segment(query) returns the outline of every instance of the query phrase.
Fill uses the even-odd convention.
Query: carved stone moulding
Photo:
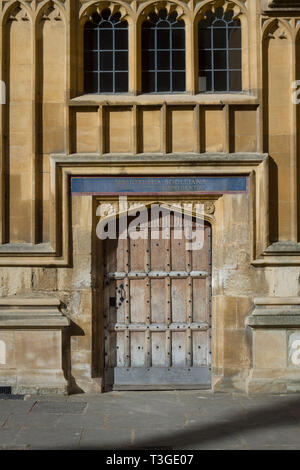
[[[292,12],[294,11],[299,13],[300,7],[300,0],[262,0],[262,8],[264,12],[277,14],[280,12]]]

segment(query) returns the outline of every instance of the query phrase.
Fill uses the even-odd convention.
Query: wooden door
[[[163,239],[161,227],[159,240],[135,240],[130,239],[106,240],[104,248],[104,311],[105,383],[107,388],[117,390],[177,389],[184,388],[207,389],[211,387],[211,350],[210,345],[211,331],[210,327],[211,311],[211,226],[205,223],[204,230],[204,248],[199,251],[186,250],[186,239],[177,240],[175,235],[174,225],[171,221],[170,239]]]

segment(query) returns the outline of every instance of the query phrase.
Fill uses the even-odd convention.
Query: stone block
[[[287,366],[287,345],[286,330],[271,330],[261,329],[253,331],[253,367],[260,369],[285,369]]]

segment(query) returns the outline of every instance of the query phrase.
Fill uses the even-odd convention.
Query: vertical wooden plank
[[[131,313],[130,290],[130,284],[128,276],[124,279],[125,301],[124,309],[125,311],[125,324],[129,326],[131,319]],[[123,240],[119,239],[119,244],[120,242],[123,247],[124,272],[128,274],[129,270],[129,256],[130,258],[129,249],[129,241],[128,237]],[[130,351],[130,334],[128,330],[124,332],[124,349],[125,363],[125,367],[130,367],[131,362]]]
[[[148,298],[147,291],[148,290],[147,281],[144,279],[130,279],[130,303],[131,323],[145,323],[147,315],[146,314],[149,308],[150,299]]]
[[[192,278],[189,276],[186,280],[187,301],[186,306],[186,315],[187,329],[186,333],[187,355],[187,366],[190,367],[192,366],[192,352],[193,354],[192,345],[192,336],[190,327],[193,319],[193,289]],[[192,270],[192,250],[186,250],[186,270],[189,274]]]
[[[196,250],[192,251],[192,260],[193,270],[198,271],[208,271],[209,269],[209,243],[208,236],[211,228],[203,223],[204,237],[204,245],[202,249],[200,250]]]
[[[104,339],[104,364],[106,369],[109,365],[109,357],[108,357],[110,349],[110,333],[109,329],[110,315],[109,307],[110,287],[110,280],[106,277],[107,269],[107,245],[104,245],[103,253],[104,261],[104,268],[103,291],[103,317]]]
[[[198,367],[207,365],[207,359],[208,355],[207,346],[207,332],[203,331],[193,331],[192,336],[193,334],[193,365],[194,367]]]
[[[152,335],[152,366],[161,367],[165,367],[167,364],[166,358],[165,337],[165,333],[161,332],[157,332],[153,334]]]
[[[186,322],[186,310],[187,298],[186,283],[186,279],[172,279],[172,322],[178,322],[182,323]]]
[[[165,279],[151,279],[151,317],[152,323],[161,323],[161,324],[165,323],[165,317],[166,313],[165,306],[166,304]]]
[[[172,321],[172,312],[171,289],[171,281],[169,276],[165,280],[165,290],[166,302],[165,322],[167,327],[165,336],[166,348],[166,366],[171,367],[172,363],[172,336],[169,327]],[[172,234],[174,230],[171,223],[171,234],[170,239],[166,239],[166,271],[169,272],[171,271],[171,240]],[[171,214],[172,220],[174,220],[174,214]]]
[[[145,367],[144,341],[144,332],[131,332],[130,350],[131,362],[131,366],[134,367]]]
[[[172,366],[175,367],[182,367],[186,366],[186,349],[185,332],[174,332],[173,330],[172,335]]]
[[[207,320],[207,305],[206,301],[208,278],[200,279],[199,278],[191,280],[192,284],[193,294],[192,292],[193,300],[193,322],[199,322]]]
[[[145,256],[147,253],[148,240],[139,239],[137,240],[132,239],[129,239],[130,251],[130,270],[134,272],[145,272]]]
[[[152,316],[152,309],[156,307],[153,304],[153,297],[151,296],[151,292],[152,286],[149,278],[147,278],[145,282],[146,282],[146,303],[145,307],[146,315],[146,328],[144,342],[145,340],[145,358],[146,368],[151,367],[152,363],[152,334],[150,330],[150,326],[152,321],[153,321]],[[145,272],[149,273],[151,269],[151,230],[148,226],[148,233],[146,253],[146,265]]]

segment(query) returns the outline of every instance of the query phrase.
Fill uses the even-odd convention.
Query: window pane
[[[88,93],[97,93],[98,91],[98,73],[86,73],[85,76],[85,91]]]
[[[229,51],[229,68],[232,69],[241,69],[242,66],[241,61],[241,51],[237,50],[239,51]]]
[[[231,72],[230,73],[230,91],[241,91],[242,89],[242,76],[241,72],[235,71]]]
[[[170,55],[169,51],[167,52],[158,52],[157,55],[157,66],[158,70],[170,70]]]
[[[239,28],[230,28],[229,31],[229,45],[228,43],[229,48],[241,48],[241,29]]]
[[[185,31],[182,29],[176,29],[172,31],[172,45],[173,49],[185,49]]]
[[[111,30],[101,30],[100,33],[100,49],[112,50],[113,48],[113,31]]]
[[[144,72],[142,75],[142,82],[143,90],[146,94],[147,93],[155,92],[155,73],[153,72]]]
[[[101,24],[101,28],[110,29],[112,27],[110,22],[106,21],[108,22],[102,22]]]
[[[100,92],[106,92],[110,93],[113,92],[113,73],[100,73]]]
[[[185,52],[177,51],[172,53],[172,68],[175,70],[185,70]]]
[[[212,91],[212,76],[211,78],[212,72],[210,71],[200,71],[199,76],[199,81],[198,86],[199,92],[207,92]]]
[[[142,66],[143,70],[154,70],[155,68],[155,52],[148,52],[144,51],[142,54]]]
[[[200,29],[199,32],[199,47],[203,49],[209,49],[211,46],[211,30],[209,29],[204,30]]]
[[[155,45],[154,36],[155,38],[155,33],[154,29],[143,28],[142,31],[142,49],[154,49]]]
[[[174,72],[172,77],[173,83],[173,91],[176,92],[184,92],[186,88],[185,81],[185,73],[183,72]]]
[[[86,52],[84,58],[85,70],[87,71],[98,70],[98,53],[97,51],[95,52]]]
[[[227,72],[215,72],[214,75],[214,87],[215,91],[226,91],[228,90],[227,85]]]
[[[128,31],[127,29],[125,30],[116,30],[115,33],[115,48],[118,49],[127,50],[128,48]]]
[[[241,25],[239,20],[232,22],[233,12],[231,11],[225,12],[223,7],[218,7],[215,12],[209,11],[206,14],[206,19],[199,22],[198,30],[199,56],[199,77],[198,88],[200,92],[222,92],[236,91],[242,89],[241,77],[242,77]],[[232,71],[233,75],[229,75]]]
[[[115,55],[115,69],[118,70],[128,70],[128,53],[126,52],[116,52]]]
[[[160,72],[158,73],[157,74],[157,91],[160,92],[166,92],[171,91],[170,88],[170,73],[168,72]]]
[[[222,20],[217,20],[219,21],[215,21],[213,25],[215,29],[216,28],[224,28],[226,27],[226,23]]]
[[[211,51],[201,51],[200,49],[199,54],[199,67],[203,69],[210,68],[211,68],[212,64],[211,57]]]
[[[142,79],[144,92],[158,92],[160,93],[185,90],[185,31],[184,29],[185,25],[183,21],[176,22],[176,12],[173,12],[169,17],[166,9],[163,13],[161,9],[158,15],[154,14],[150,14],[150,22],[143,22],[142,39],[142,50],[143,48],[142,60],[143,74]],[[152,72],[146,73],[147,70]]]
[[[96,28],[94,29],[85,29],[84,37],[85,39],[84,44],[85,42],[85,50],[97,50],[98,48],[98,40],[97,38],[98,32]]]
[[[158,29],[157,32],[157,48],[160,49],[169,49],[170,47],[170,31],[165,29]]]
[[[219,29],[214,29],[213,34],[213,47],[216,48],[226,48],[226,29],[222,29],[217,28]]]
[[[225,51],[215,51],[214,54],[214,68],[217,69],[226,69],[227,65],[227,52]]]
[[[101,52],[100,55],[100,67],[101,71],[112,71],[113,69],[113,52]]]
[[[159,24],[159,28],[162,29],[169,29],[170,27],[169,22],[167,21],[161,21]]]
[[[115,92],[128,92],[128,73],[120,72],[116,72],[115,77]]]

